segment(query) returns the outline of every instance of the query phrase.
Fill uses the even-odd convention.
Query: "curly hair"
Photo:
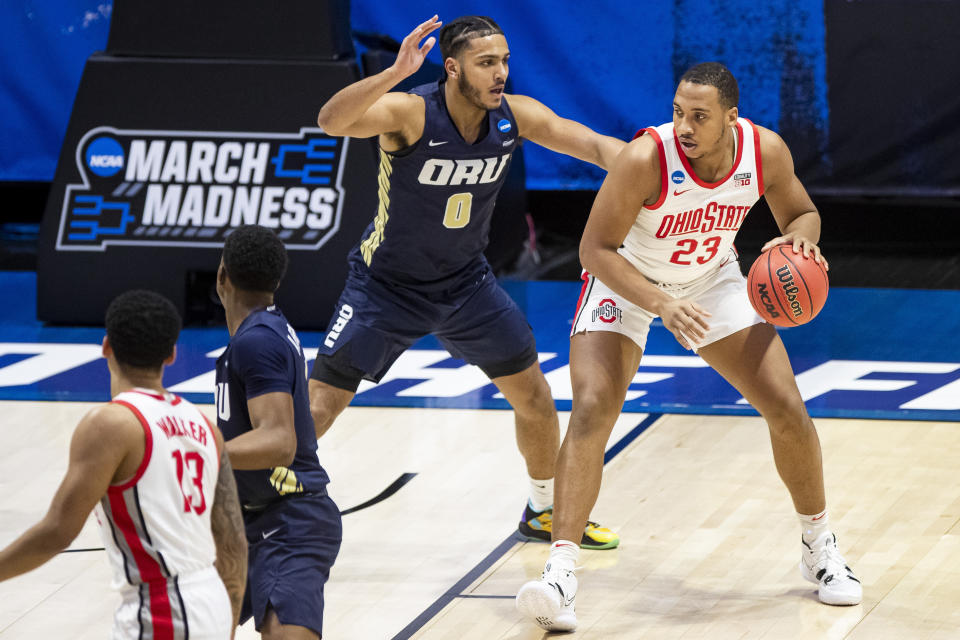
[[[173,303],[165,297],[155,292],[143,290],[131,290],[117,296],[107,308],[105,319],[107,337],[119,364],[140,368],[159,369],[172,352],[181,328],[181,318]]]
[[[232,231],[225,241],[223,255],[223,262],[227,275],[236,288],[244,291],[272,293],[276,291],[286,271],[288,262],[287,253],[283,243],[271,229],[256,225],[243,225]]]
[[[696,84],[707,85],[717,88],[721,105],[726,109],[737,107],[739,102],[739,91],[736,79],[726,66],[717,62],[705,62],[693,66],[685,72],[678,83],[689,82]]]

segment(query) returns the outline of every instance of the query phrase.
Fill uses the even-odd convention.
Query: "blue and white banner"
[[[799,387],[812,416],[910,419],[960,421],[960,292],[850,289],[832,289],[825,309],[810,325],[780,331],[791,357]],[[21,317],[0,322],[0,399],[104,401],[109,398],[109,376],[101,353],[102,329],[46,328],[33,321],[30,306],[20,309]],[[755,414],[738,393],[696,355],[683,350],[658,322],[651,330],[646,353],[628,391],[624,412]],[[402,355],[379,384],[363,382],[353,403],[362,406],[417,406],[457,408],[509,408],[507,403],[480,370],[450,356],[429,336]],[[570,409],[572,396],[567,345],[570,319],[577,297],[577,283],[507,283],[506,288],[525,310],[538,338],[541,365],[560,409]],[[165,383],[171,390],[198,402],[213,403],[215,360],[228,343],[226,328],[184,329],[178,344],[178,359],[166,370]],[[31,299],[32,274],[13,274],[11,287],[27,305]],[[323,335],[316,332],[299,332],[306,356],[312,361]],[[924,309],[925,327],[917,331],[915,313]]]

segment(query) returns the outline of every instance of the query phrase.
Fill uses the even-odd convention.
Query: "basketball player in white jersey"
[[[0,581],[33,570],[66,548],[79,533],[92,509],[95,513],[114,576],[113,584],[121,593],[122,601],[115,614],[113,639],[195,640],[224,640],[233,637],[245,586],[247,549],[235,483],[221,434],[195,406],[162,388],[163,367],[173,362],[181,320],[174,306],[159,294],[132,290],[117,297],[107,309],[103,353],[110,369],[112,401],[90,411],[78,424],[71,441],[68,469],[45,517],[0,553]]]
[[[683,347],[696,351],[758,410],[768,424],[777,470],[790,493],[802,526],[801,575],[819,586],[819,599],[826,604],[851,605],[861,602],[862,587],[839,553],[827,516],[819,439],[800,396],[787,354],[773,326],[765,323],[752,309],[733,247],[734,238],[748,209],[764,194],[782,234],[763,247],[785,243],[827,265],[816,244],[820,235],[820,215],[796,175],[789,150],[778,134],[738,117],[738,87],[732,74],[720,63],[705,63],[694,66],[681,77],[675,96],[673,122],[645,130],[621,153],[598,193],[580,245],[585,284],[572,329],[570,361],[574,397],[572,414],[557,464],[557,488],[551,553],[540,581],[527,582],[517,595],[518,608],[546,629],[575,629],[576,564],[580,548],[575,542],[600,489],[604,449],[642,355],[650,323],[657,316]]]

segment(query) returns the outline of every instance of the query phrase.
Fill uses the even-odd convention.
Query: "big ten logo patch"
[[[622,311],[612,299],[607,298],[600,301],[598,305],[592,312],[592,322],[600,321],[608,324],[616,322],[622,323]]]
[[[104,250],[108,244],[195,247],[220,247],[232,229],[245,224],[256,224],[274,229],[288,249],[317,250],[338,231],[344,192],[341,181],[349,139],[329,137],[317,128],[305,128],[296,133],[272,133],[148,130],[123,130],[102,126],[88,131],[77,145],[75,155],[81,182],[67,185],[60,215],[57,250]]]
[[[734,185],[738,187],[748,186],[751,184],[752,172],[745,172],[745,173],[734,174]]]

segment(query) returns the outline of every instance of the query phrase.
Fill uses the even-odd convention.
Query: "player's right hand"
[[[662,304],[659,314],[664,325],[684,348],[690,350],[694,349],[691,341],[699,343],[705,336],[710,327],[705,319],[712,315],[696,303],[682,298],[674,298]]]
[[[428,35],[440,27],[443,23],[438,20],[438,14],[416,27],[403,41],[393,66],[403,77],[408,77],[417,71],[421,66],[426,56],[436,43],[436,38],[430,37],[420,47],[420,42]]]

